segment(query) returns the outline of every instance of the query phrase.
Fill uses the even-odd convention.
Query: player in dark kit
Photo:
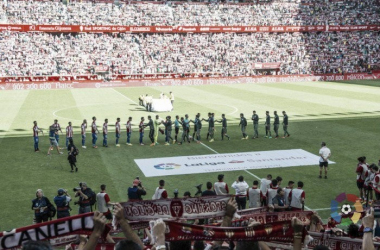
[[[253,120],[254,130],[254,134],[253,139],[255,139],[259,137],[258,134],[258,127],[259,117],[256,113],[256,111],[253,111],[252,120]]]
[[[279,116],[277,115],[277,111],[274,111],[274,130],[276,135],[275,138],[276,140],[279,136],[278,137],[279,122]]]
[[[246,130],[247,122],[246,118],[245,118],[243,113],[241,113],[240,116],[240,121],[239,125],[241,128],[242,133],[243,137],[242,140],[247,139],[248,139],[248,135],[246,134]]]
[[[190,120],[190,122],[194,123],[194,131],[192,137],[193,137],[193,141],[198,140],[199,140],[198,137],[198,122],[200,115],[200,113],[197,113],[196,117],[195,115],[195,120],[193,121],[194,120]]]
[[[165,121],[163,123],[165,127],[165,134],[166,136],[165,141],[166,141],[165,145],[170,145],[170,140],[174,141],[172,137],[171,138],[172,126],[171,116],[167,116]]]
[[[199,143],[200,143],[201,138],[201,134],[200,134],[202,126],[202,120],[200,118],[200,113],[197,113],[197,114],[194,121],[192,120],[189,121],[194,123],[194,130],[193,137],[193,141],[196,140],[198,144]]]
[[[283,115],[283,124],[284,136],[281,138],[289,137],[290,135],[287,130],[288,124],[288,117],[285,111],[282,111]]]
[[[227,134],[227,119],[225,118],[225,114],[222,114],[222,119],[218,121],[217,119],[216,122],[222,123],[221,137],[223,141],[224,140],[224,136],[225,136],[229,139],[227,140],[230,140],[230,138]]]
[[[176,115],[174,123],[175,129],[175,141],[174,139],[173,144],[178,140],[178,135],[180,126],[179,117],[180,116]]]
[[[144,145],[143,141],[144,133],[144,117],[141,117],[141,120],[139,124],[139,134],[140,134],[139,138],[139,142],[142,147]]]
[[[208,119],[206,120],[207,119],[203,119],[201,120],[208,122],[209,124],[208,129],[208,133],[207,140],[209,136],[210,138],[209,142],[213,142],[214,140],[214,114],[212,113],[208,113]]]
[[[265,138],[268,138],[268,133],[269,135],[269,139],[272,138],[271,135],[270,124],[270,120],[271,118],[269,114],[269,111],[266,111],[266,120],[265,124],[266,134]]]
[[[187,141],[190,143],[189,137],[187,131],[188,125],[183,117],[181,117],[181,121],[180,119],[179,124],[183,125],[182,126],[182,130],[183,129],[181,142],[177,143],[180,145],[182,145],[182,144],[185,140],[187,137]]]
[[[143,127],[149,127],[150,131],[149,129],[149,137],[151,141],[151,142],[154,146],[154,124],[152,119],[151,116],[148,116],[148,123],[143,125],[145,126]]]
[[[190,132],[190,121],[188,116],[186,113],[184,120],[185,125],[186,123],[186,128],[187,138],[189,138]],[[187,141],[190,143],[190,140]]]

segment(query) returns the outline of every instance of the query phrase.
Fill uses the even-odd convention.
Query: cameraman
[[[69,202],[71,201],[71,197],[70,196],[67,192],[67,190],[61,188],[59,189],[58,190],[58,196],[55,196],[54,199],[54,203],[56,204],[57,208],[57,219],[61,218],[68,217],[70,216],[70,212],[71,208],[70,209]]]
[[[78,197],[79,195],[79,201],[74,203],[80,205],[79,210],[79,214],[81,214],[91,212],[91,205],[90,201],[92,197],[94,194],[90,187],[89,189],[86,184],[87,183],[83,182],[79,184],[80,186],[80,188],[74,188],[74,191],[76,191],[75,197]]]
[[[133,186],[128,188],[128,201],[135,201],[142,200],[142,197],[140,196],[146,195],[146,190],[144,186],[143,188],[141,181],[137,177],[133,182]]]

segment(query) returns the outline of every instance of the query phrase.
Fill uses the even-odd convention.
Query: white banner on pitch
[[[277,168],[313,165],[318,165],[320,157],[301,149],[293,149],[289,150],[262,151],[254,152],[249,152],[222,154],[201,155],[191,156],[169,157],[145,159],[135,159],[135,161],[146,177],[189,174],[202,173],[217,172],[232,171],[254,169]],[[330,165],[335,162],[329,161]]]

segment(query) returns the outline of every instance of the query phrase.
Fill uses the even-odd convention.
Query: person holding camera
[[[36,198],[32,200],[32,210],[34,210],[35,215],[35,219],[36,223],[38,223],[47,222],[49,217],[48,208],[51,204],[48,198],[43,195],[43,191],[40,189],[39,188],[36,192]]]
[[[94,195],[93,190],[92,192],[91,188],[88,188],[86,183],[84,182],[79,183],[80,186],[73,189],[76,192],[75,197],[79,197],[79,201],[78,201],[73,204],[81,206],[79,208],[79,214],[81,214],[91,212],[91,201]]]
[[[72,138],[69,139],[68,152],[68,160],[70,164],[71,168],[71,172],[74,172],[74,166],[75,168],[75,172],[78,172],[78,169],[76,165],[77,160],[76,159],[77,154],[78,156],[79,151],[74,144]]]
[[[143,187],[141,182],[139,179],[139,177],[135,177],[137,178],[133,181],[133,186],[128,188],[128,201],[137,201],[142,200],[142,196],[146,195],[146,191],[145,187]]]
[[[58,195],[54,197],[54,203],[56,204],[57,208],[57,219],[61,218],[68,217],[70,216],[70,212],[71,208],[70,209],[69,202],[71,201],[71,197],[70,196],[67,192],[67,190],[61,188],[59,189],[58,190]]]

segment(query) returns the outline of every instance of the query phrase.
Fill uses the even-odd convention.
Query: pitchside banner
[[[116,33],[190,33],[224,33],[228,32],[241,33],[266,32],[311,32],[334,31],[362,31],[369,30],[376,31],[380,29],[380,25],[361,25],[329,26],[320,25],[312,26],[122,26],[100,25],[88,26],[90,25],[39,25],[17,24],[0,24],[0,31],[27,32],[55,32],[59,33],[76,32]]]
[[[61,237],[63,236],[75,233],[76,234],[83,234],[87,232],[91,232],[94,226],[93,221],[93,213],[88,213],[69,217],[51,221],[33,225],[26,227],[15,229],[9,232],[0,232],[0,249],[7,249],[14,248],[21,245],[26,242],[31,240],[38,241],[56,238],[60,238],[60,242],[52,241],[55,245],[62,241],[63,242],[68,242],[70,239]],[[109,229],[106,231],[104,236],[108,233]]]
[[[292,149],[290,150],[283,150],[265,151],[223,154],[202,155],[190,156],[171,157],[142,159],[135,159],[136,164],[137,164],[146,177],[177,175],[201,173],[219,172],[243,170],[254,169],[259,169],[276,168],[302,166],[317,165],[320,157],[301,149]],[[329,161],[330,165],[335,162]]]

